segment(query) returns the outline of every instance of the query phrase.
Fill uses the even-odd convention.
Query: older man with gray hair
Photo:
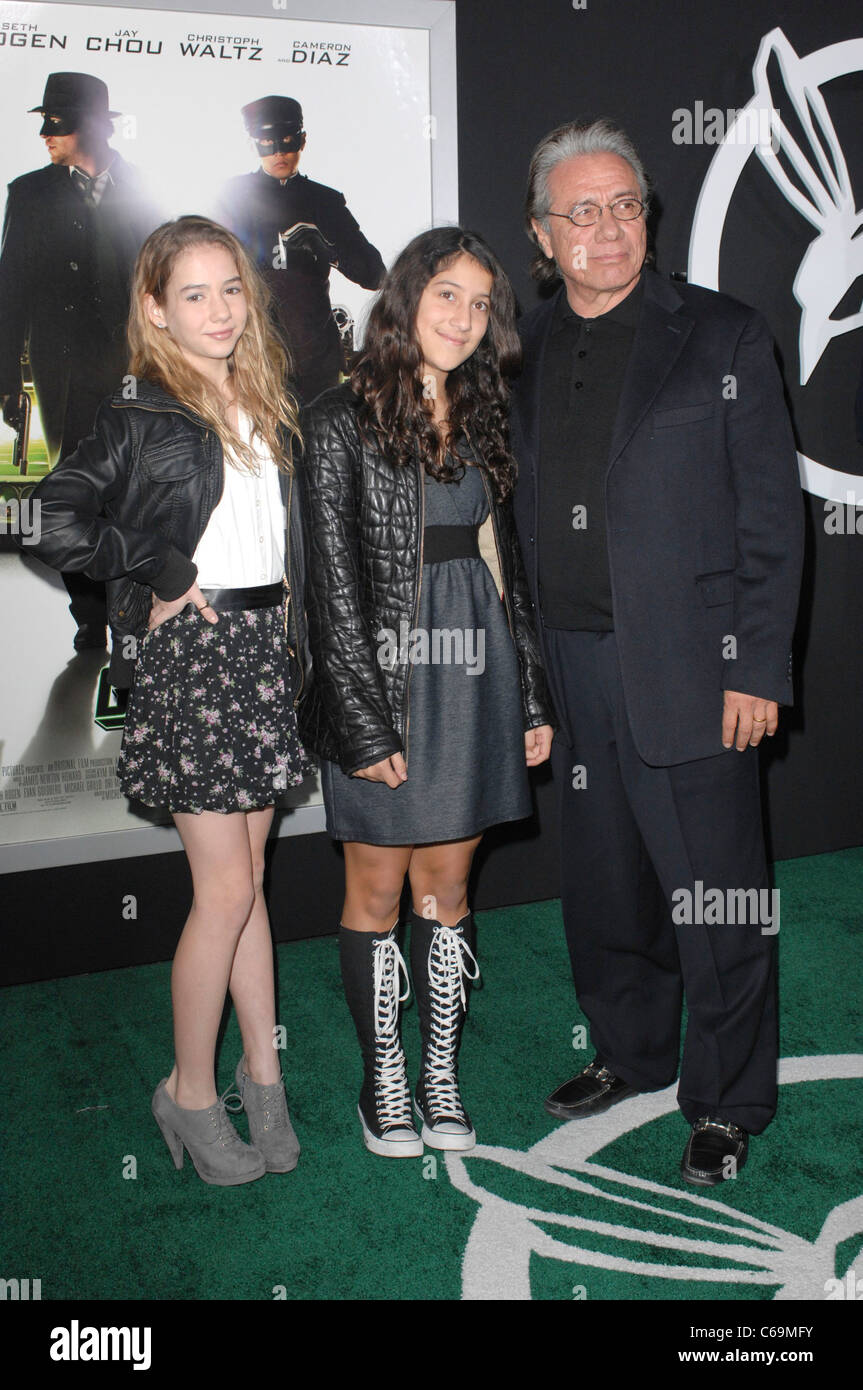
[[[578,1001],[590,1023],[595,1060],[547,1097],[546,1110],[563,1119],[590,1117],[635,1093],[667,1087],[677,1077],[683,995],[689,1015],[678,1089],[679,1106],[691,1128],[680,1168],[685,1181],[708,1187],[736,1174],[747,1159],[749,1134],[761,1133],[775,1112],[777,1048],[775,937],[779,924],[768,882],[759,793],[758,744],[776,732],[779,705],[792,703],[790,652],[802,564],[802,510],[795,449],[768,327],[757,312],[724,295],[664,279],[647,262],[648,183],[640,158],[624,131],[603,120],[562,126],[541,140],[530,165],[526,212],[537,280],[556,291],[521,321],[525,365],[514,400],[512,447],[520,467],[514,506],[548,672],[562,727],[552,756],[560,794],[563,916]]]

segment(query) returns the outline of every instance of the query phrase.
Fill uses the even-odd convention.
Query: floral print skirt
[[[212,626],[190,605],[147,634],[140,643],[116,773],[126,795],[150,807],[166,807],[173,812],[229,812],[254,810],[275,804],[281,792],[315,771],[315,763],[298,742],[281,607],[220,613],[218,623]]]

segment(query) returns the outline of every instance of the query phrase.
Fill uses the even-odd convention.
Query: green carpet
[[[372,1156],[363,1149],[355,1107],[360,1079],[359,1052],[342,994],[335,937],[279,947],[280,1019],[288,1031],[284,1063],[291,1113],[303,1149],[298,1170],[233,1189],[210,1188],[198,1179],[188,1159],[178,1174],[148,1109],[152,1090],[171,1067],[170,965],[162,964],[3,990],[5,1103],[3,1272],[41,1280],[42,1299],[271,1300],[513,1297],[543,1299],[773,1299],[780,1290],[797,1298],[826,1299],[825,1282],[854,1266],[862,1276],[860,1202],[838,1211],[863,1193],[859,1138],[862,1063],[822,1063],[819,1057],[860,1052],[861,909],[863,905],[863,848],[777,865],[783,907],[779,937],[783,1058],[811,1058],[781,1090],[777,1120],[751,1147],[749,1163],[737,1179],[703,1195],[682,1183],[677,1170],[688,1128],[669,1100],[634,1098],[597,1120],[566,1128],[545,1115],[540,1099],[593,1055],[573,1048],[573,1027],[583,1022],[575,1005],[557,901],[478,914],[482,988],[474,990],[462,1052],[462,1088],[482,1147],[449,1164],[440,1154],[396,1162]],[[612,1113],[625,1128],[596,1154],[577,1159],[575,1145]],[[221,1090],[230,1084],[241,1043],[232,1017],[218,1064]],[[410,1074],[415,1075],[419,1051],[416,1009],[412,1002],[403,1021]],[[649,1099],[667,1112],[627,1129],[627,1109]]]

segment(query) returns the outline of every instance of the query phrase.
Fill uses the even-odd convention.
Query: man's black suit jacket
[[[762,315],[727,296],[695,286],[673,284],[646,268],[643,302],[622,389],[605,480],[608,549],[615,629],[628,716],[638,751],[645,762],[662,767],[721,753],[722,690],[730,689],[785,704],[792,704],[791,647],[802,567],[803,517],[796,451],[770,335]],[[542,637],[541,596],[538,592],[537,529],[543,360],[556,297],[530,311],[519,324],[525,363],[513,397],[512,447],[519,469],[514,512]]]
[[[27,346],[50,454],[57,455],[64,439],[68,450],[91,428],[93,407],[89,399],[87,418],[70,430],[69,412],[75,410],[74,391],[80,382],[101,398],[117,387],[127,368],[126,326],[132,273],[140,245],[161,220],[158,210],[144,197],[137,172],[116,154],[110,167],[111,176],[97,208],[88,210],[66,167],[50,165],[17,178],[9,185],[0,255],[0,395],[17,394],[21,388],[20,356]],[[89,223],[91,213],[98,217],[111,253],[111,264],[99,266]]]

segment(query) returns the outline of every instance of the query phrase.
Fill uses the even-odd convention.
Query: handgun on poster
[[[26,389],[22,389],[18,398],[16,410],[17,416],[16,434],[12,454],[12,467],[19,472],[20,476],[25,476],[27,471],[29,448],[32,405],[30,395]]]
[[[334,244],[326,238],[315,224],[307,222],[298,222],[279,234],[280,260],[284,264],[287,250],[306,252],[323,266],[332,265],[337,267],[338,261]]]

